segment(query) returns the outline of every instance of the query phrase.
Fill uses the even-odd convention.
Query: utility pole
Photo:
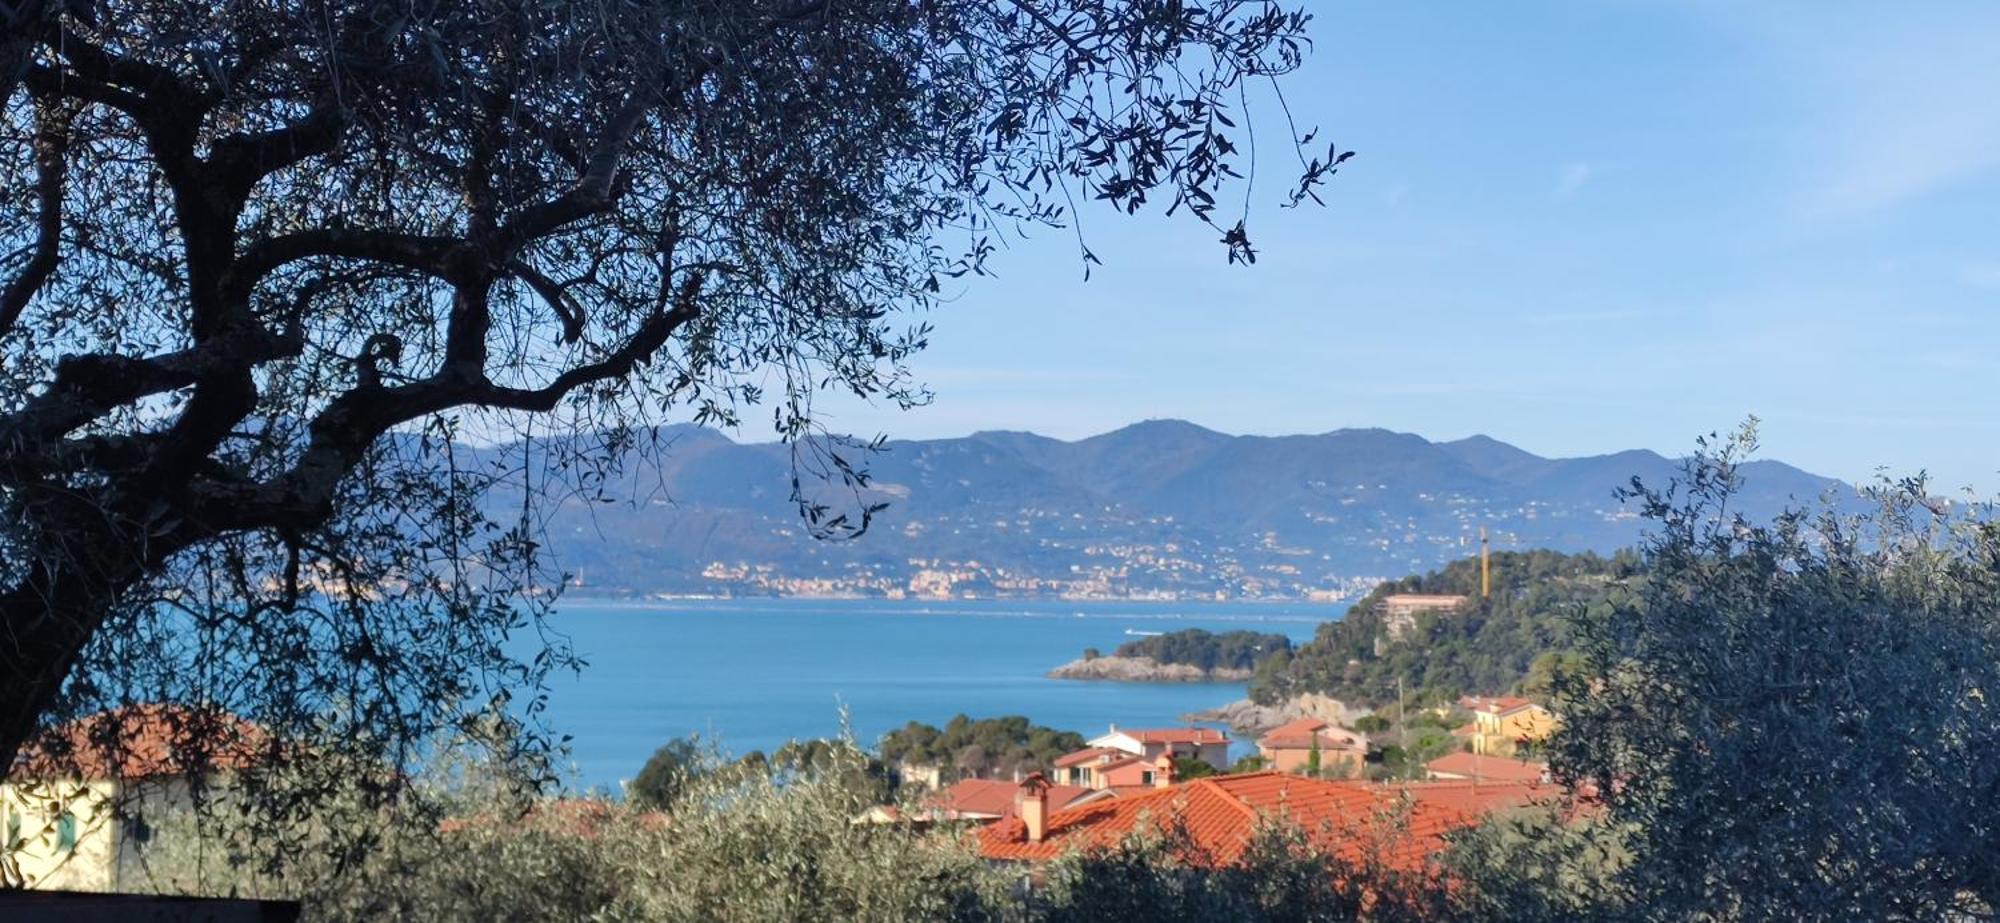
[[[1411,758],[1407,740],[1407,721],[1406,704],[1404,694],[1404,681],[1400,673],[1397,678],[1399,715],[1399,741],[1403,756],[1406,772],[1409,769]]]

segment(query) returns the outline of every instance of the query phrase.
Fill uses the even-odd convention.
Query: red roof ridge
[[[1259,816],[1256,809],[1239,796],[1229,791],[1217,782],[1217,778],[1231,778],[1231,776],[1206,777],[1187,783],[1190,788],[1200,786],[1204,790],[1222,797],[1225,802],[1235,807],[1253,821]]]

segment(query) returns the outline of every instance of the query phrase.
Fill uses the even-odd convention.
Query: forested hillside
[[[1201,629],[1187,629],[1161,635],[1141,638],[1121,644],[1115,651],[1115,656],[1148,658],[1160,664],[1185,664],[1205,670],[1225,669],[1244,670],[1252,669],[1263,659],[1281,652],[1289,652],[1292,646],[1290,639],[1283,635],[1242,630],[1214,633]]]
[[[1635,476],[1660,485],[1678,475],[1681,461],[1643,450],[1580,458],[1545,458],[1485,436],[1441,443],[1380,429],[1348,429],[1295,437],[1231,436],[1179,421],[1156,419],[1083,440],[1062,441],[1020,432],[982,432],[965,438],[886,443],[878,453],[848,452],[873,478],[859,492],[821,483],[819,449],[736,442],[713,430],[674,426],[648,435],[658,443],[593,490],[551,500],[549,540],[564,568],[582,577],[572,592],[619,596],[661,592],[766,595],[1259,598],[1346,597],[1384,577],[1436,568],[1476,547],[1482,527],[1497,550],[1613,551],[1639,540],[1637,513],[1614,495]],[[1739,508],[1758,519],[1850,488],[1772,460],[1743,465]],[[817,541],[792,499],[794,457],[803,459],[799,489],[851,524],[878,503],[866,536],[847,542]],[[512,445],[479,454],[502,468],[519,464],[525,450]],[[519,508],[519,497],[501,489],[493,496],[496,512]]]
[[[1571,616],[1604,602],[1639,565],[1636,556],[1624,551],[1609,557],[1538,550],[1523,553],[1503,552],[1492,555],[1492,596],[1480,599],[1480,564],[1476,557],[1455,561],[1439,570],[1384,583],[1351,608],[1344,619],[1323,624],[1314,639],[1289,653],[1279,652],[1261,663],[1251,687],[1252,699],[1267,705],[1301,693],[1322,693],[1353,704],[1383,704],[1397,699],[1399,678],[1410,704],[1449,700],[1463,694],[1542,693],[1551,673],[1571,648]],[[1453,613],[1424,613],[1399,637],[1391,639],[1381,608],[1383,598],[1400,593],[1465,595],[1469,599]]]

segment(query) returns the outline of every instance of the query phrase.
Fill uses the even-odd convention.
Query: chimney
[[[1029,775],[1017,791],[1016,809],[1024,824],[1026,839],[1028,843],[1041,843],[1045,837],[1048,812],[1048,781],[1043,774],[1037,772]]]
[[[1155,788],[1170,788],[1174,782],[1174,773],[1173,754],[1170,748],[1162,752],[1155,760],[1154,782]]]

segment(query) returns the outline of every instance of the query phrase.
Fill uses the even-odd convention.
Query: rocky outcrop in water
[[[1351,726],[1353,721],[1370,713],[1369,709],[1352,707],[1336,699],[1317,694],[1305,694],[1274,705],[1260,705],[1248,699],[1241,699],[1216,708],[1190,713],[1182,717],[1191,723],[1223,723],[1239,734],[1254,736],[1285,723],[1303,717],[1313,717],[1343,726]]]
[[[1187,664],[1161,664],[1148,657],[1124,657],[1115,655],[1075,660],[1058,667],[1046,674],[1049,678],[1138,682],[1194,682],[1235,683],[1248,682],[1253,671],[1227,668],[1207,670]]]

